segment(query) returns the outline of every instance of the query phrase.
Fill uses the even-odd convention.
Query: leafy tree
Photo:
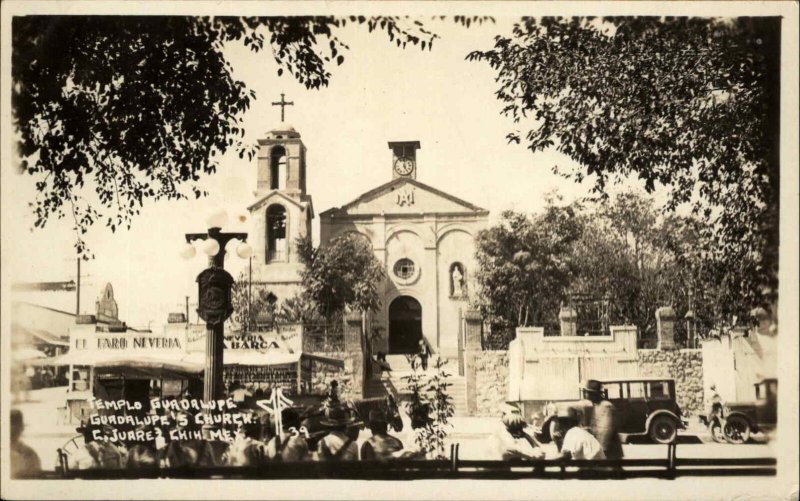
[[[12,111],[22,171],[35,177],[38,194],[32,205],[38,228],[53,218],[71,217],[77,235],[76,248],[81,255],[89,256],[82,236],[93,223],[102,222],[113,231],[129,224],[147,200],[176,199],[206,194],[199,183],[202,175],[215,173],[220,156],[231,150],[252,159],[255,146],[243,143],[243,115],[257,96],[232,75],[232,67],[223,54],[226,44],[240,42],[254,52],[271,51],[279,75],[286,71],[311,90],[327,85],[331,77],[330,66],[343,64],[347,47],[336,33],[348,23],[383,32],[401,48],[409,44],[430,49],[437,36],[419,23],[396,17],[194,17],[172,16],[19,16],[12,19]],[[472,18],[459,17],[455,21],[468,26]]]
[[[666,18],[642,17],[586,18],[527,18],[515,25],[511,37],[497,37],[493,49],[470,53],[468,59],[484,61],[497,71],[498,99],[506,104],[504,110],[521,128],[507,135],[510,141],[526,143],[533,152],[553,147],[576,161],[582,167],[562,175],[579,180],[594,175],[596,193],[604,194],[607,182],[638,175],[649,193],[664,185],[670,192],[670,209],[689,202],[704,224],[701,230],[708,249],[724,267],[739,272],[731,282],[742,301],[774,303],[777,292],[779,189],[780,43],[781,24],[779,18]]]
[[[313,301],[319,311],[326,319],[330,319],[343,312],[345,308],[365,312],[377,310],[381,304],[379,287],[385,278],[384,267],[375,257],[371,247],[364,239],[347,233],[336,238],[318,248],[314,248],[309,237],[299,239],[297,243],[298,256],[305,267],[301,273],[302,283],[306,296]]]
[[[476,239],[476,256],[478,267],[476,279],[480,288],[480,307],[485,315],[517,326],[542,324],[553,320],[558,311],[558,305],[565,297],[572,273],[567,257],[571,254],[570,248],[581,234],[574,207],[556,207],[551,200],[543,214],[532,216],[508,211],[502,212],[499,224],[479,233]]]

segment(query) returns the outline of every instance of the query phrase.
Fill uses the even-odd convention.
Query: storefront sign
[[[139,352],[143,351],[164,352],[171,351],[185,352],[185,340],[183,335],[171,335],[172,333],[163,334],[130,332],[124,333],[107,333],[92,332],[73,335],[73,348],[78,351],[118,352]]]
[[[238,334],[226,335],[224,341],[226,349],[241,350],[250,350],[265,351],[275,349],[281,349],[281,344],[277,341],[277,336],[257,333],[249,333],[245,334]]]

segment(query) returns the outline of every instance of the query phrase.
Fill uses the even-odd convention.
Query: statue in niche
[[[465,296],[465,289],[463,268],[460,263],[456,263],[452,266],[451,277],[451,285],[452,297],[456,297],[459,298]]]

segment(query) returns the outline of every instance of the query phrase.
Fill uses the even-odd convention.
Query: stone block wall
[[[507,350],[498,350],[496,351],[469,351],[465,352],[466,360],[466,376],[468,411],[469,415],[478,416],[500,416],[502,407],[506,402],[508,394],[509,362]]]
[[[701,412],[704,406],[703,365],[702,351],[697,349],[685,349],[681,350],[638,350],[638,361],[640,376],[645,377],[660,377],[671,378],[675,380],[676,394],[676,399],[684,414],[688,416],[695,415]]]

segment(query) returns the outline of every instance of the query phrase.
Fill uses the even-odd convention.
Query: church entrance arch
[[[418,349],[419,342],[422,337],[422,308],[419,302],[411,296],[399,296],[392,301],[389,307],[389,353],[393,354],[408,353],[415,353]]]

